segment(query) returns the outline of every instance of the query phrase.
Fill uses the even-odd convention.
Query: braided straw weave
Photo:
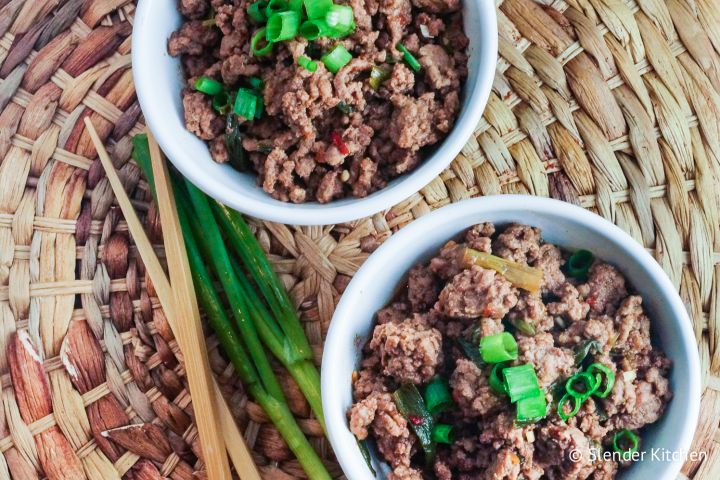
[[[130,37],[134,5],[130,0],[0,0],[0,353],[3,407],[0,411],[0,478],[33,479],[193,478],[203,472],[192,407],[175,341],[120,214],[82,120],[89,116],[104,139],[154,243],[162,244],[158,216],[138,168],[130,160],[130,136],[143,130],[130,72]],[[720,479],[720,248],[718,196],[720,173],[720,4],[715,0],[499,0],[500,57],[492,95],[478,130],[449,169],[419,192],[388,211],[351,224],[302,228],[258,222],[252,224],[299,307],[310,339],[320,357],[322,341],[340,293],[371,250],[399,228],[432,209],[472,196],[500,193],[528,193],[559,198],[586,207],[617,223],[653,253],[680,291],[692,316],[702,360],[704,386],[702,416],[693,448],[708,455],[684,466],[685,478]],[[213,338],[208,337],[211,363],[267,479],[302,477],[302,471],[258,406],[248,399]],[[294,412],[336,476],[342,475],[293,381],[282,375]]]

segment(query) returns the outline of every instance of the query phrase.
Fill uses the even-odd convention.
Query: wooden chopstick
[[[107,174],[110,183],[150,278],[153,283],[161,304],[167,313],[167,319],[184,355],[186,372],[189,357],[176,321],[177,315],[174,309],[174,294],[160,262],[125,191],[114,167],[91,121],[86,118],[85,124]],[[243,480],[260,480],[260,476],[242,436],[239,431],[228,406],[222,396],[214,377],[210,376],[212,380],[212,393],[215,397],[226,447],[236,469]],[[213,476],[210,472],[210,463],[217,465],[227,465],[227,459],[222,452],[222,445],[211,452],[220,459],[209,457],[206,451],[206,444],[201,438],[209,479],[231,478],[227,476]],[[188,371],[188,378],[199,430],[199,424],[208,420],[203,411],[197,409],[197,397],[212,395],[209,389],[199,392],[194,391]]]

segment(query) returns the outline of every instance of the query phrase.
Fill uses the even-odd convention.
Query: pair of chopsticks
[[[246,444],[210,370],[204,336],[202,330],[198,306],[167,167],[159,148],[151,133],[147,132],[160,217],[162,226],[170,279],[166,275],[134,209],[108,154],[90,119],[86,117],[85,125],[93,142],[134,240],[182,353],[207,473],[209,480],[232,479],[225,449],[229,455],[236,470],[243,480],[260,480],[260,476]]]

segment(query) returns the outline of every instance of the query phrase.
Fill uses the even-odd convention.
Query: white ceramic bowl
[[[296,205],[275,200],[256,185],[256,174],[238,172],[228,165],[217,164],[211,159],[206,144],[185,129],[181,93],[184,83],[179,60],[169,56],[166,49],[167,39],[181,25],[181,17],[177,10],[177,0],[140,0],[134,21],[132,57],[133,74],[139,101],[147,123],[167,156],[178,169],[203,191],[230,207],[259,218],[283,223],[308,225],[340,223],[371,215],[398,203],[418,191],[440,173],[460,151],[478,124],[487,101],[493,80],[497,57],[497,31],[494,0],[463,0],[465,29],[470,40],[469,55],[469,74],[464,91],[462,108],[453,130],[432,155],[413,171],[390,182],[387,187],[362,199],[348,198],[325,204],[313,202]]]
[[[598,257],[618,267],[643,298],[643,303],[652,319],[651,327],[654,340],[673,362],[670,381],[674,396],[661,420],[646,429],[642,439],[642,449],[648,452],[646,461],[634,465],[620,476],[623,480],[674,480],[683,462],[681,458],[667,462],[650,460],[650,453],[652,448],[663,448],[673,452],[683,452],[689,449],[698,418],[700,398],[700,371],[699,358],[690,320],[682,302],[671,282],[657,263],[639,244],[615,225],[588,211],[570,204],[550,199],[526,196],[503,195],[467,200],[442,208],[419,219],[392,236],[364,263],[346,289],[337,307],[326,339],[322,367],[322,398],[329,438],[342,468],[349,480],[369,480],[373,478],[348,427],[346,413],[352,403],[351,376],[359,361],[362,347],[371,333],[374,322],[374,313],[389,302],[397,285],[415,263],[428,260],[448,240],[455,237],[472,225],[485,221],[500,225],[515,222],[541,227],[544,240],[569,249],[589,249]],[[375,467],[380,466],[378,459],[374,458]]]

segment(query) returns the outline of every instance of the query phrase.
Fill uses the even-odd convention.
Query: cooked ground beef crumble
[[[363,197],[384,187],[390,180],[415,168],[431,148],[449,133],[459,112],[461,88],[467,76],[467,39],[464,32],[460,0],[343,0],[335,2],[353,7],[356,28],[353,34],[340,40],[322,37],[310,42],[300,37],[275,44],[271,54],[259,57],[252,55],[250,41],[259,26],[251,21],[246,11],[251,0],[179,0],[179,9],[186,21],[168,40],[168,53],[180,57],[188,81],[182,97],[188,131],[208,142],[213,160],[233,163],[233,151],[227,147],[225,136],[231,124],[211,106],[211,98],[193,89],[197,77],[204,76],[220,81],[230,90],[245,86],[249,77],[262,78],[265,114],[258,120],[241,124],[242,146],[249,157],[249,166],[258,176],[257,183],[274,198],[297,203],[309,201],[327,202],[348,196]],[[345,47],[354,58],[334,75],[317,58],[338,43]],[[416,74],[401,61],[402,55],[395,47],[401,42],[418,60],[423,69]],[[387,68],[389,78],[376,90],[369,85],[368,78],[373,67]],[[318,69],[311,73],[296,62],[302,55],[316,59]]]
[[[461,243],[449,242],[428,262],[411,268],[406,286],[395,301],[377,313],[377,325],[364,349],[360,367],[353,381],[354,404],[348,412],[350,428],[359,440],[371,439],[392,470],[391,479],[568,479],[611,479],[631,462],[598,459],[590,452],[598,448],[612,450],[613,433],[624,429],[636,431],[660,419],[672,396],[667,379],[672,362],[650,341],[650,320],[643,309],[641,296],[633,294],[623,275],[613,266],[595,258],[585,278],[571,278],[565,265],[570,253],[542,241],[539,229],[514,223],[500,230],[487,222],[470,228]],[[534,423],[517,423],[514,404],[491,388],[488,379],[491,368],[468,357],[459,340],[473,341],[508,330],[517,341],[517,359],[512,364],[532,364],[550,407],[545,417]],[[455,406],[439,415],[437,422],[453,425],[457,438],[450,444],[439,444],[432,464],[426,465],[418,438],[393,401],[393,393],[402,385],[413,384],[421,391],[436,375],[446,379]],[[606,398],[589,397],[577,413],[565,421],[557,414],[557,388],[590,362],[603,364],[615,372],[615,382]],[[457,249],[462,245],[542,270],[544,281],[536,294],[519,288],[495,271],[461,264]],[[584,362],[579,364],[576,355],[590,341],[596,342]],[[513,321],[519,318],[532,325],[532,332],[513,327]],[[580,460],[570,460],[570,451],[580,452]]]

